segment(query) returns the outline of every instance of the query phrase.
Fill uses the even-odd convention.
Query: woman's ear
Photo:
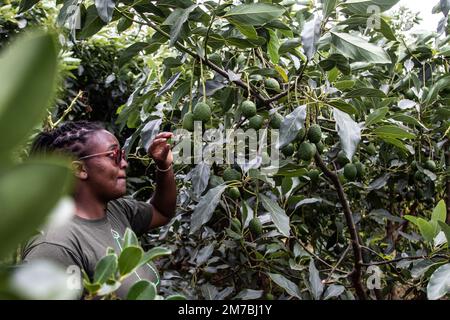
[[[82,180],[86,180],[88,176],[87,172],[82,162],[78,161],[73,161],[72,164],[72,170],[75,176],[80,179]]]

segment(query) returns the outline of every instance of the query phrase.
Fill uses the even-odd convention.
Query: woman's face
[[[113,153],[96,156],[83,160],[87,174],[87,178],[85,181],[93,193],[94,191],[101,200],[107,201],[121,197],[126,193],[126,169],[128,165],[127,161],[121,157],[120,163],[116,163],[116,158]],[[89,154],[94,154],[117,150],[121,152],[119,143],[115,136],[106,130],[99,130],[90,135],[88,140],[87,147]]]

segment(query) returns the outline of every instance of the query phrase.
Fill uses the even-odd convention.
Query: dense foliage
[[[175,165],[178,189],[178,213],[170,224],[142,239],[143,248],[166,247],[173,253],[157,261],[163,276],[161,292],[166,296],[178,293],[193,299],[396,299],[445,298],[448,293],[450,274],[449,262],[450,214],[449,150],[450,124],[448,59],[450,54],[447,19],[450,6],[449,1],[438,1],[434,11],[443,13],[437,32],[408,33],[415,16],[404,10],[393,17],[383,14],[399,1],[394,0],[266,1],[209,1],[173,0],[140,2],[103,0],[91,1],[61,0],[56,14],[48,8],[48,29],[57,27],[64,53],[79,60],[65,60],[57,105],[46,125],[53,125],[60,117],[98,119],[107,122],[123,142],[130,162],[129,191],[137,200],[150,197],[153,167],[145,153],[145,148],[158,130],[192,129],[192,118],[203,118],[203,130],[218,128],[279,130],[281,151],[280,168],[274,175],[246,166],[202,162]],[[34,0],[21,1],[21,11],[28,15],[44,6]],[[203,136],[203,150],[214,146],[214,142]],[[199,102],[208,104],[200,111]]]

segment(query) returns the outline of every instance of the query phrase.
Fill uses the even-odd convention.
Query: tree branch
[[[318,152],[315,153],[315,162],[325,175],[333,184],[336,190],[343,209],[347,225],[350,235],[354,258],[354,268],[350,276],[357,295],[360,300],[366,300],[367,296],[362,283],[361,276],[363,263],[361,246],[359,242],[359,238],[353,218],[351,210],[342,185],[337,175],[328,169],[322,159]]]

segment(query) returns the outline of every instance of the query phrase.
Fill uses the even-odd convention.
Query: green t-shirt
[[[70,222],[61,227],[46,230],[31,240],[23,250],[23,261],[27,262],[40,259],[46,259],[57,263],[66,268],[75,265],[84,270],[92,280],[97,262],[105,255],[108,247],[112,248],[119,254],[122,249],[122,241],[127,227],[133,230],[138,237],[147,231],[152,218],[152,206],[147,203],[125,198],[121,198],[109,202],[107,206],[107,213],[104,218],[97,220],[89,220],[74,216]],[[159,275],[154,265],[150,263],[141,267],[135,272],[125,279],[116,293],[119,298],[125,298],[130,287],[137,281],[144,279],[151,281],[159,286]]]

